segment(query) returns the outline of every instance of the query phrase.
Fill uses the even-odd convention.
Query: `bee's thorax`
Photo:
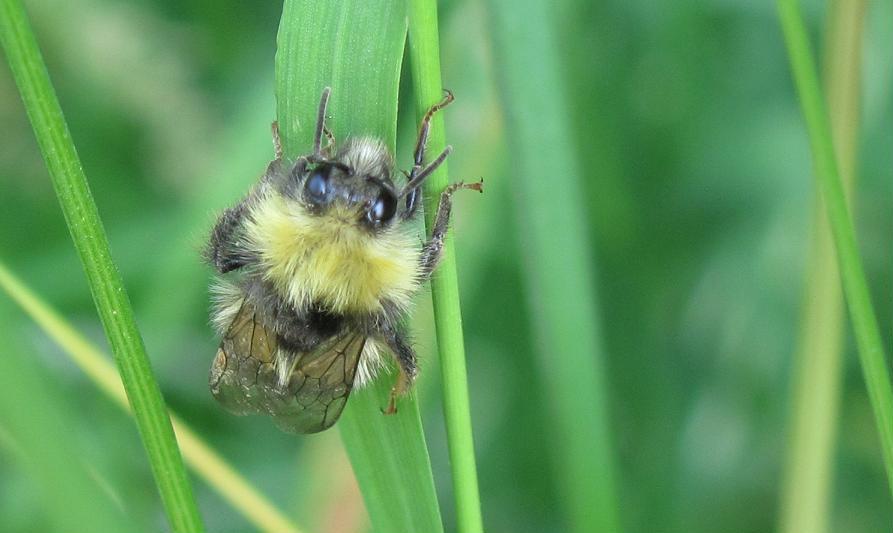
[[[361,313],[381,311],[383,302],[388,301],[405,308],[418,286],[419,247],[417,241],[398,226],[373,235],[358,223],[357,211],[346,206],[334,206],[324,214],[309,213],[299,202],[272,193],[260,199],[254,207],[246,227],[246,236],[258,254],[260,273],[297,308],[304,308],[312,304],[321,304],[334,313]]]

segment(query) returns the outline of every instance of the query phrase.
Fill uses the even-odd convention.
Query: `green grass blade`
[[[457,530],[462,533],[481,533],[483,527],[474,448],[456,264],[451,231],[445,238],[443,257],[430,283],[443,385],[443,404],[456,509]],[[419,121],[431,106],[442,99],[444,89],[441,79],[440,57],[436,0],[409,0],[409,47],[416,112]],[[426,228],[431,230],[440,194],[449,183],[446,161],[429,177],[424,186]],[[445,148],[445,134],[442,115],[434,116],[428,141],[428,152],[437,155]]]
[[[395,146],[398,88],[406,30],[404,3],[394,0],[335,2],[317,2],[310,0],[286,0],[279,31],[276,64],[277,113],[286,156],[293,157],[310,152],[319,97],[325,85],[333,88],[328,110],[328,125],[338,140],[343,140],[348,135],[372,135],[382,138],[393,151]],[[401,400],[399,413],[388,417],[381,414],[393,377],[383,376],[367,389],[354,392],[338,425],[367,507],[374,530],[381,532],[413,531],[442,532],[442,524],[416,398]]]
[[[312,147],[318,105],[323,88],[327,86],[332,88],[328,111],[327,125],[339,142],[348,136],[372,135],[381,138],[393,151],[395,146],[398,87],[406,32],[405,10],[401,2],[388,0],[331,2],[315,2],[308,0],[286,0],[277,40],[276,71],[277,114],[285,155],[292,158],[309,153]]]
[[[399,414],[386,417],[382,415],[381,408],[387,404],[392,383],[389,377],[385,377],[353,395],[339,425],[341,435],[363,495],[374,531],[381,533],[404,531],[421,531],[442,532],[443,528],[429,461],[416,400],[401,402]]]
[[[61,110],[21,0],[1,0],[0,5],[0,39],[42,152],[74,243],[84,268],[98,312],[116,360],[152,469],[164,508],[174,531],[202,532],[203,526],[161,394],[153,375],[123,282],[112,260],[106,236]]]
[[[176,416],[171,415],[172,423],[186,463],[224,499],[260,530],[272,533],[300,533],[299,529],[282,513],[237,472],[190,428]],[[94,383],[97,387],[120,407],[131,412],[120,377],[104,355],[18,279],[0,261],[0,286],[46,333]]]
[[[554,446],[553,462],[570,532],[612,532],[620,530],[614,484],[614,465],[603,364],[603,353],[594,277],[588,244],[593,241],[587,229],[581,184],[582,173],[574,153],[557,49],[549,4],[539,1],[490,0],[496,68],[500,76],[513,166],[511,177],[517,192],[516,200],[525,260],[522,264],[531,297],[530,306],[550,415]]]
[[[852,325],[857,343],[862,369],[880,438],[889,487],[893,496],[893,392],[877,321],[870,299],[870,294],[858,250],[854,227],[848,211],[843,187],[839,174],[830,125],[817,75],[813,54],[798,2],[794,0],[778,0],[778,8],[794,79],[807,128],[812,152],[814,171],[820,187],[836,248],[838,265]]]
[[[794,375],[793,416],[781,500],[779,530],[784,533],[823,533],[828,531],[834,458],[842,380],[843,332],[843,301],[832,236],[821,199],[817,196],[803,315],[803,328],[797,349]],[[855,179],[861,72],[862,31],[866,6],[864,0],[835,0],[830,3],[826,36],[825,79],[833,137],[845,189],[852,190]]]

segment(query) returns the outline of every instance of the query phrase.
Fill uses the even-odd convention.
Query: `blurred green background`
[[[572,150],[581,166],[590,237],[579,243],[595,266],[621,521],[626,532],[762,532],[776,529],[791,404],[792,362],[799,334],[814,191],[807,143],[773,3],[718,0],[655,2],[562,2],[553,8],[561,80],[530,78],[529,84],[555,85],[567,105]],[[267,419],[231,417],[215,404],[207,389],[207,372],[217,343],[207,322],[209,272],[198,255],[216,213],[243,194],[273,156],[268,127],[274,116],[273,59],[281,3],[188,0],[121,3],[108,0],[28,1],[29,12],[128,289],[157,375],[169,405],[299,524],[314,532],[361,530],[367,519],[336,431],[302,439],[280,433]],[[458,101],[445,113],[452,179],[486,179],[486,195],[456,198],[455,227],[475,437],[485,526],[491,531],[556,532],[566,530],[553,469],[555,442],[545,404],[541,364],[531,332],[533,316],[523,274],[524,218],[532,198],[514,192],[511,139],[497,62],[510,51],[493,39],[494,13],[480,3],[457,0],[440,3],[443,79]],[[124,515],[136,532],[167,527],[135,427],[6,296],[0,296],[0,387],[0,531],[42,532],[54,528],[54,513],[77,512],[65,489],[79,482],[96,496],[88,502]],[[5,65],[0,71],[0,260],[96,343],[106,345],[83,275],[12,78]],[[857,230],[886,346],[890,346],[893,203],[893,61],[893,6],[871,2],[866,15],[856,207]],[[846,340],[830,525],[833,532],[890,531],[893,513],[872,415],[853,344]],[[424,423],[447,530],[454,524],[429,298],[422,295],[412,322],[423,366],[419,387]],[[199,503],[210,532],[237,532],[251,527],[203,483],[195,482]],[[407,169],[415,124],[410,103],[401,103],[400,162]],[[817,44],[823,34],[825,5],[813,0],[804,5]],[[550,194],[552,176],[542,175],[542,195]]]

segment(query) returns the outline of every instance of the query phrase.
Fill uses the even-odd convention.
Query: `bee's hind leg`
[[[391,390],[388,405],[382,412],[389,415],[397,412],[396,402],[398,398],[402,397],[410,391],[418,372],[417,360],[415,352],[401,332],[391,327],[382,332],[382,338],[390,349],[399,368],[399,373],[396,381]]]
[[[445,188],[441,195],[430,239],[426,242],[422,249],[421,256],[420,272],[424,280],[429,279],[440,260],[443,253],[444,240],[449,226],[452,206],[452,196],[458,189],[468,189],[483,192],[483,179],[481,181],[467,184],[462,182],[455,183]]]

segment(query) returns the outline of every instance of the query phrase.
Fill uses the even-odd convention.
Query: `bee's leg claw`
[[[389,401],[388,406],[384,409],[381,410],[384,415],[393,415],[397,413],[396,401],[393,395]]]
[[[331,91],[331,87],[325,87],[323,91],[319,105],[313,147],[313,155],[319,158],[322,156],[321,140],[324,134],[326,115],[326,111]]]

